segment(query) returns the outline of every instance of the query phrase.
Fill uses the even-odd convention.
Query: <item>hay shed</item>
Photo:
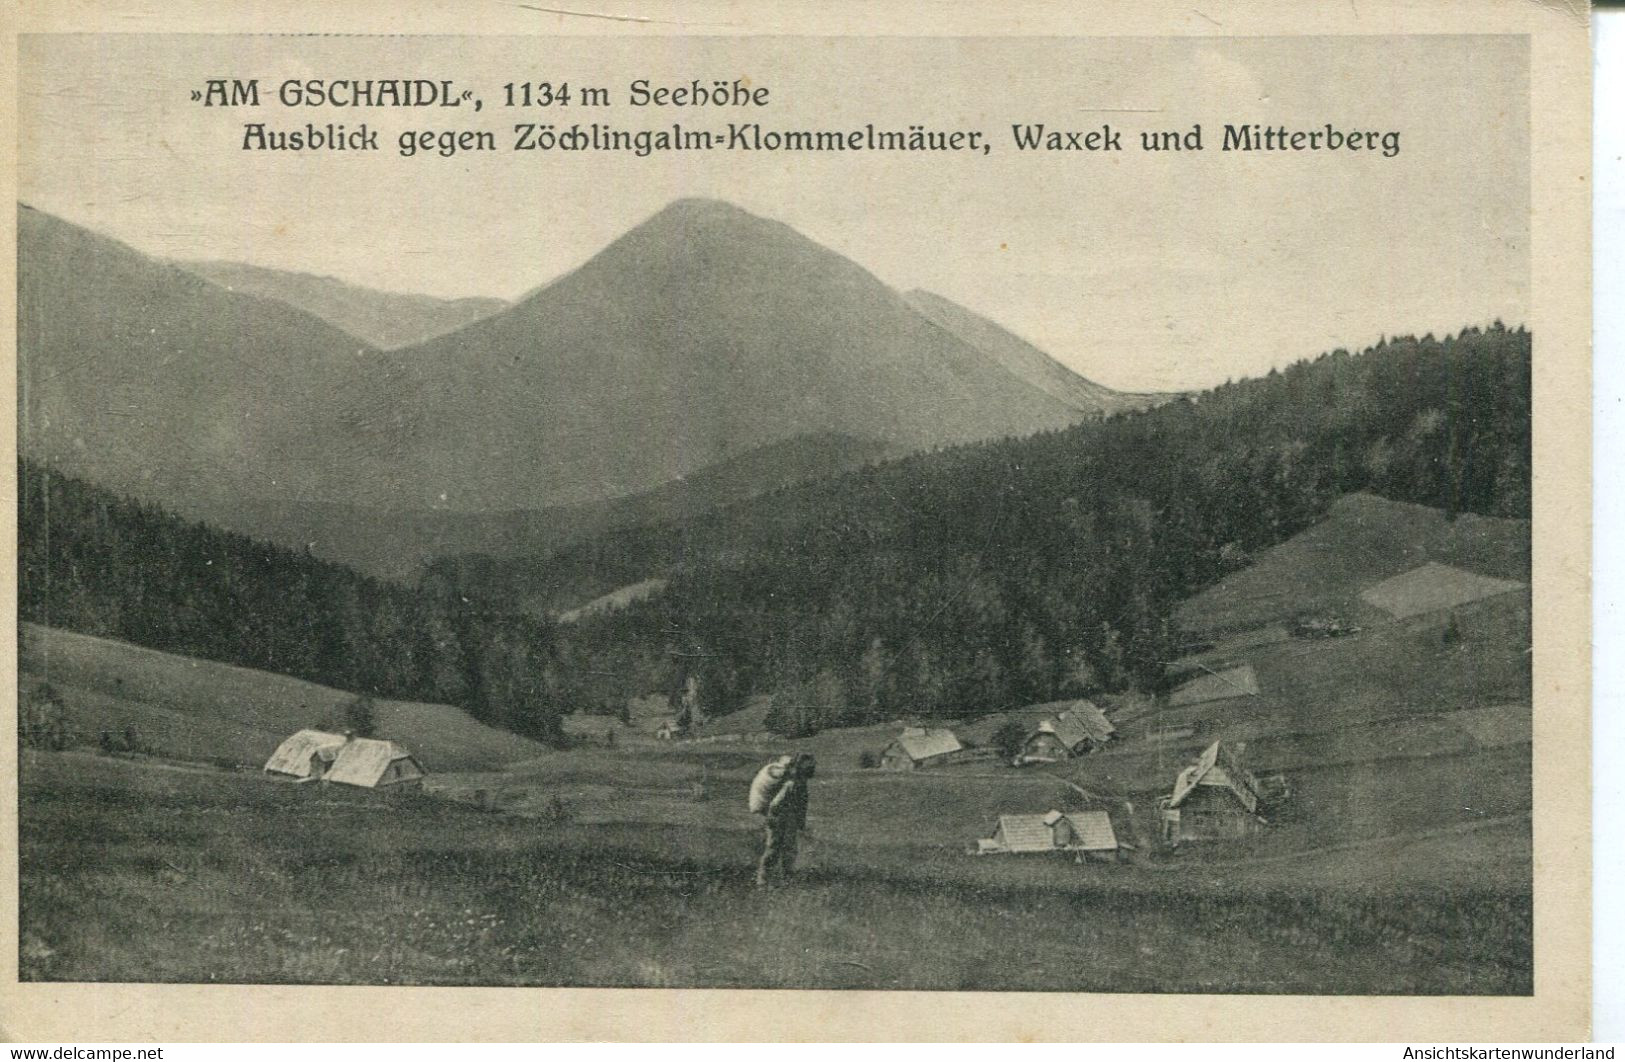
[[[964,747],[955,733],[948,729],[930,729],[911,727],[905,729],[898,738],[885,747],[881,754],[881,765],[888,769],[909,770],[944,764],[963,751]]]

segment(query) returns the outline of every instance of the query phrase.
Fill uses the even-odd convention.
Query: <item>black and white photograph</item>
[[[1529,998],[1556,968],[1536,949],[1537,724],[1576,711],[1537,680],[1540,586],[1536,396],[1544,365],[1565,366],[1536,309],[1532,36],[1515,34],[1028,36],[548,31],[520,34],[23,33],[18,39],[16,207],[17,980],[37,984],[880,991],[1089,995],[1098,1020],[1116,996]]]

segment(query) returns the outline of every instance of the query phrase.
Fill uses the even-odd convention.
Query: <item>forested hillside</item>
[[[658,575],[670,580],[664,593],[560,631],[560,662],[607,708],[629,695],[673,687],[689,670],[699,675],[708,712],[731,711],[750,693],[773,690],[821,724],[888,718],[907,712],[963,713],[1099,690],[1155,686],[1179,636],[1170,623],[1173,605],[1317,520],[1332,500],[1356,490],[1459,512],[1527,517],[1530,503],[1530,335],[1496,326],[1451,337],[1389,340],[1359,355],[1341,351],[1155,409],[1032,437],[922,455],[769,495],[682,525],[651,525],[613,533],[531,570],[530,577],[567,599]],[[485,586],[499,586],[514,574],[498,571]]]
[[[25,461],[19,464],[20,619],[179,654],[286,674],[342,689],[401,699],[462,706],[479,720],[537,738],[557,735],[559,707],[572,699],[557,668],[550,628],[533,620],[480,611],[459,598],[415,592],[359,575],[350,569],[180,518]]]
[[[675,689],[695,674],[708,715],[735,709],[751,694],[774,691],[799,721],[821,726],[925,713],[964,714],[1100,690],[1154,687],[1177,648],[1174,605],[1319,519],[1333,499],[1360,490],[1445,510],[1523,517],[1529,515],[1530,334],[1497,327],[1445,339],[1395,339],[1356,356],[1343,351],[1157,408],[1032,437],[923,454],[792,487],[682,521],[628,527],[528,567],[493,563],[478,581],[468,564],[439,569],[411,592],[312,557],[199,525],[26,462],[20,466],[21,618],[29,621],[386,696],[458,704],[481,720],[533,736],[554,736],[563,710],[618,710],[627,697]],[[653,576],[669,580],[663,593],[562,628],[519,614],[504,586],[576,601]]]

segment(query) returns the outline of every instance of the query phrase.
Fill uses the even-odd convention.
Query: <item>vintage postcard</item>
[[[15,628],[5,638],[17,733],[4,747],[7,846],[0,1028],[22,1040],[909,1039],[1579,1039],[1589,1014],[1589,91],[1586,12],[1553,2],[1361,3],[1327,11],[1086,5],[618,4],[438,12],[425,5],[180,4],[165,13],[108,3],[30,5],[14,26],[15,360]]]

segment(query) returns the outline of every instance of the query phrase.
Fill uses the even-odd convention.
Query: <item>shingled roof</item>
[[[1258,804],[1257,783],[1251,774],[1241,769],[1226,749],[1222,750],[1220,742],[1216,741],[1203,752],[1196,763],[1184,769],[1178,777],[1167,807],[1178,808],[1199,785],[1217,786],[1229,789],[1248,812],[1255,812]]]
[[[953,731],[945,729],[923,730],[916,728],[909,728],[902,733],[896,742],[908,757],[916,762],[960,751],[963,746]]]
[[[1056,712],[1054,716],[1039,723],[1037,729],[1042,732],[1052,733],[1069,749],[1075,749],[1085,741],[1091,741],[1097,745],[1104,743],[1115,733],[1115,727],[1100,708],[1085,698],[1071,701],[1053,702],[1039,707],[1052,709]]]
[[[311,759],[321,753],[324,760],[331,760],[347,739],[341,735],[307,728],[297,732],[283,741],[264,766],[265,771],[291,775],[302,778],[309,777],[311,773]]]
[[[1040,814],[1009,814],[999,816],[994,838],[980,847],[985,851],[1026,852],[1044,852],[1060,850],[1115,851],[1119,846],[1108,813],[1101,811],[1063,813],[1053,810]],[[1058,844],[1057,833],[1065,839]]]
[[[1045,814],[1016,814],[999,816],[996,838],[1001,838],[1005,850],[1012,852],[1028,852],[1051,851],[1056,849],[1054,824],[1062,817],[1058,811]]]
[[[334,763],[325,776],[328,781],[366,787],[371,787],[398,779],[386,774],[397,761],[403,765],[397,773],[399,780],[421,777],[424,772],[407,749],[388,740],[354,738],[347,742],[339,751]]]
[[[1089,811],[1085,812],[1071,812],[1066,815],[1076,834],[1071,846],[1087,851],[1116,851],[1119,846],[1108,812],[1103,811]]]

